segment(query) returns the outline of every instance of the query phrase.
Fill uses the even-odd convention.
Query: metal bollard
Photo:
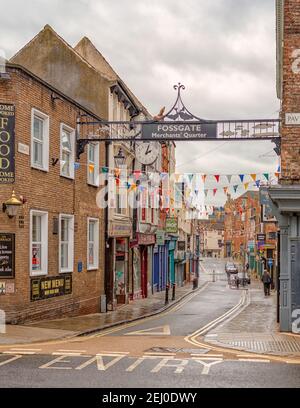
[[[166,285],[165,298],[165,304],[167,305],[169,302],[169,284]]]
[[[172,300],[175,300],[175,289],[176,285],[174,282],[172,285]]]

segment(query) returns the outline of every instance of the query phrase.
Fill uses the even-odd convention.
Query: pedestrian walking
[[[264,287],[264,292],[265,296],[270,296],[270,288],[272,281],[272,279],[268,271],[266,270],[265,269],[261,279],[263,283]]]

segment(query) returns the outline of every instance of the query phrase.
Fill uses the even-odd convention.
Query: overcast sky
[[[183,96],[185,103],[191,112],[198,116],[209,119],[264,118],[278,117],[279,103],[276,97],[275,86],[275,0],[92,0],[12,0],[8,2],[0,1],[8,12],[0,14],[0,47],[8,59],[46,24],[50,24],[70,45],[75,45],[81,37],[88,36],[131,89],[151,113],[157,113],[162,106],[171,107],[176,95],[172,87],[174,83],[181,82],[186,86]],[[178,143],[177,154],[178,172],[217,174],[233,174],[277,171],[278,159],[272,150],[274,145],[269,142],[232,142],[198,142]],[[214,197],[208,199],[208,203],[223,203],[225,196],[221,192]],[[212,188],[217,184],[210,182],[207,187]]]

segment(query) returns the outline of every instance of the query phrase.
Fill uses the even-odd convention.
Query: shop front
[[[149,296],[153,293],[152,286],[152,280],[153,260],[153,256],[155,241],[155,234],[149,234],[137,233],[137,238],[140,254],[140,262],[141,282],[141,286],[142,298],[145,298]]]
[[[130,291],[129,270],[129,242],[132,231],[132,228],[130,224],[110,222],[109,227],[109,232],[110,252],[109,250],[110,263],[113,272],[112,275],[113,299],[113,308],[118,305],[126,304],[128,301]]]
[[[153,280],[153,291],[155,292],[164,290],[166,284],[168,269],[168,250],[165,239],[165,230],[158,230],[156,233],[156,245],[154,246],[153,267],[153,274],[152,272]]]

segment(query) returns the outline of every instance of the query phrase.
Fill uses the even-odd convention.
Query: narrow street
[[[215,351],[214,346],[197,346],[190,341],[194,333],[201,333],[200,338],[211,329],[223,332],[221,328],[249,307],[246,301],[246,290],[229,289],[224,269],[226,261],[215,259],[206,259],[202,262],[201,275],[205,283],[199,291],[193,293],[177,305],[154,317],[112,328],[92,335],[60,341],[11,347],[2,347],[0,357],[0,384],[4,387],[73,387],[109,387],[113,384],[119,387],[259,387],[264,377],[264,387],[299,387],[300,365],[296,360],[278,361],[267,356],[246,354],[235,350]],[[213,270],[215,270],[215,282],[213,282]],[[225,315],[224,320],[219,318]],[[238,310],[234,308],[239,304]]]

